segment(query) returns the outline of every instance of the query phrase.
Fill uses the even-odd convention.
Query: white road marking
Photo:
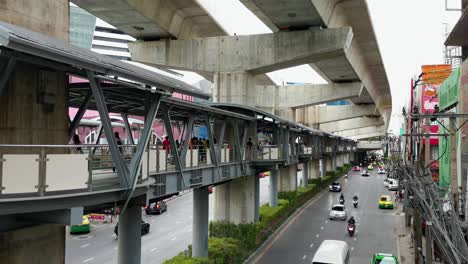
[[[319,234],[316,234],[316,238],[320,237],[319,236]]]
[[[354,247],[351,247],[351,251],[355,250],[354,249]]]
[[[114,250],[117,250],[118,248],[119,247],[114,247]]]
[[[151,248],[151,252],[155,251],[156,249],[157,251],[157,248],[153,248],[152,250]]]
[[[328,220],[326,220],[325,223],[326,225],[328,222]]]
[[[354,238],[354,241],[356,241],[356,238]]]
[[[301,258],[304,260],[308,257],[305,255]]]
[[[176,240],[176,237],[174,237],[170,240],[172,241]]]
[[[323,230],[324,228],[322,225],[321,229]]]
[[[89,244],[82,245],[81,248],[84,248],[89,246],[91,244],[87,243]]]
[[[313,247],[313,243],[311,243],[310,246],[311,249]]]
[[[87,258],[89,259],[83,260],[83,263],[86,263],[90,261],[94,260],[94,258]]]

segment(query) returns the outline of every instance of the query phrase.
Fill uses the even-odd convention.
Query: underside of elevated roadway
[[[252,37],[242,36],[226,37],[226,33],[216,21],[197,0],[174,1],[164,0],[157,1],[115,0],[98,1],[74,0],[76,4],[120,29],[126,33],[142,41],[130,45],[133,60],[149,64],[172,68],[179,68],[194,71],[213,81],[213,73],[221,71],[218,67],[211,68],[210,66],[237,65],[242,67],[228,69],[246,71],[257,76],[252,81],[240,74],[237,78],[245,78],[243,85],[248,85],[247,98],[255,98],[254,86],[272,83],[263,73],[282,68],[307,63],[332,85],[343,85],[350,82],[363,84],[363,88],[357,97],[354,93],[335,97],[330,100],[340,100],[347,99],[356,104],[374,104],[386,127],[389,122],[392,101],[388,82],[372,24],[368,8],[365,0],[351,0],[347,1],[331,0],[242,0],[240,1],[274,32],[274,36],[282,31],[287,38],[301,31],[324,31],[351,28],[351,36],[341,51],[333,56],[325,56],[299,60],[294,63],[280,62],[274,67],[248,67],[248,63],[266,57],[258,53],[254,56],[248,53]],[[223,43],[222,56],[211,48],[195,56],[193,51],[203,49],[203,41]],[[325,98],[321,101],[286,103],[286,107],[301,107],[327,102],[331,98]],[[281,106],[271,106],[261,102],[251,102],[247,104],[265,109],[274,109]],[[281,49],[290,50],[301,43],[292,42]],[[213,64],[205,60],[202,56],[208,56]],[[190,54],[187,49],[184,45],[190,45]],[[244,100],[234,100],[238,103],[247,102]],[[190,57],[190,63],[182,61]],[[317,122],[310,120],[304,124]],[[237,41],[240,39],[248,39],[248,41]],[[289,112],[282,110],[276,113]],[[269,97],[274,95],[268,91]],[[215,97],[224,95],[218,93]],[[239,57],[243,58],[235,62]],[[238,73],[233,72],[237,77]]]
[[[276,0],[272,1],[260,0],[242,0],[240,1],[273,31],[300,30],[314,28],[326,28],[351,27],[353,32],[353,40],[349,48],[349,52],[344,61],[340,58],[334,58],[315,63],[311,66],[328,81],[333,82],[361,81],[365,87],[365,93],[356,99],[350,99],[354,103],[375,103],[385,122],[385,126],[388,127],[392,104],[390,89],[367,5],[366,0],[351,0],[347,1],[335,0]]]

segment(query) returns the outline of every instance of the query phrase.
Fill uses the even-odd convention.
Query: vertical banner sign
[[[438,95],[438,89],[439,85],[433,84],[423,84],[422,87],[422,96],[421,100],[422,108],[422,113],[431,114],[434,112],[434,106],[439,104]],[[430,133],[433,134],[437,134],[438,132],[438,126],[436,122],[435,124],[431,124],[430,129]],[[430,145],[438,145],[439,141],[437,136],[431,136],[430,139]],[[426,131],[425,125],[423,125],[423,131]],[[423,144],[425,144],[425,138],[423,138]]]

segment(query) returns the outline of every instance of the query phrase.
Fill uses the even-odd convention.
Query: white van
[[[348,264],[350,256],[349,255],[349,249],[348,245],[345,241],[335,240],[324,240],[321,244],[313,257],[312,264]]]

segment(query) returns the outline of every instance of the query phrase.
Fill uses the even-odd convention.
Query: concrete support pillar
[[[328,157],[325,159],[326,163],[325,161],[326,165],[325,167],[326,169],[325,174],[329,172],[331,172],[335,171],[336,167],[335,169],[334,162],[334,157]]]
[[[58,264],[65,263],[65,226],[61,225],[38,225],[31,227],[23,228],[5,232],[0,232],[0,241],[3,241],[0,245],[0,262],[10,264],[37,263],[43,263]]]
[[[256,92],[254,88],[256,83],[255,82],[255,78],[252,74],[242,71],[237,72],[216,72],[214,75],[214,81],[213,98],[214,102],[220,102],[235,103],[254,106],[255,104],[255,94]]]
[[[351,152],[350,155],[350,161],[352,165],[354,163],[357,162],[357,158],[356,158],[357,156],[355,152]]]
[[[260,208],[260,179],[258,175],[254,175],[254,200],[255,204],[254,205],[254,218],[255,222],[258,222],[260,220],[260,216],[259,212]]]
[[[0,142],[4,144],[67,144],[69,140],[68,133],[68,127],[69,123],[67,97],[68,99],[68,78],[64,72],[58,72],[47,70],[42,67],[23,63],[18,61],[11,74],[0,97]],[[0,2],[0,21],[9,23],[64,40],[68,42],[69,18],[69,0],[46,0],[42,1],[16,0],[6,0]],[[23,154],[33,150],[22,149]],[[49,96],[39,96],[45,93]],[[46,82],[45,86],[41,85]],[[59,152],[64,150],[56,150]]]
[[[324,177],[326,175],[327,169],[327,159],[325,158],[319,160],[321,169],[320,173],[320,177]]]
[[[287,166],[280,169],[279,186],[279,192],[296,191],[297,189],[297,169],[296,165],[289,165],[291,166]]]
[[[228,221],[236,224],[243,223],[251,223],[255,221],[255,176],[252,175],[236,179],[216,187],[214,193],[214,221]]]
[[[329,171],[335,171],[337,167],[337,156],[338,155],[334,154],[331,159],[331,166],[329,167]]]
[[[270,173],[270,186],[269,184],[270,191],[269,196],[270,194],[269,205],[271,207],[277,207],[278,205],[278,184],[279,170],[277,169],[275,170],[271,170]]]
[[[309,161],[309,179],[317,179],[321,177],[320,164],[320,160],[311,160],[313,161]]]
[[[142,220],[141,211],[141,207],[138,203],[134,204],[131,200],[129,204],[124,212],[120,214],[119,218],[118,229],[118,263],[120,264],[137,263],[141,263],[141,218]]]
[[[309,173],[310,171],[310,167],[309,165],[310,161],[307,161],[303,163],[302,176],[302,187],[306,188],[308,184]]]
[[[192,257],[208,257],[208,236],[209,214],[209,195],[207,187],[201,187],[193,190],[193,221],[192,244]]]

